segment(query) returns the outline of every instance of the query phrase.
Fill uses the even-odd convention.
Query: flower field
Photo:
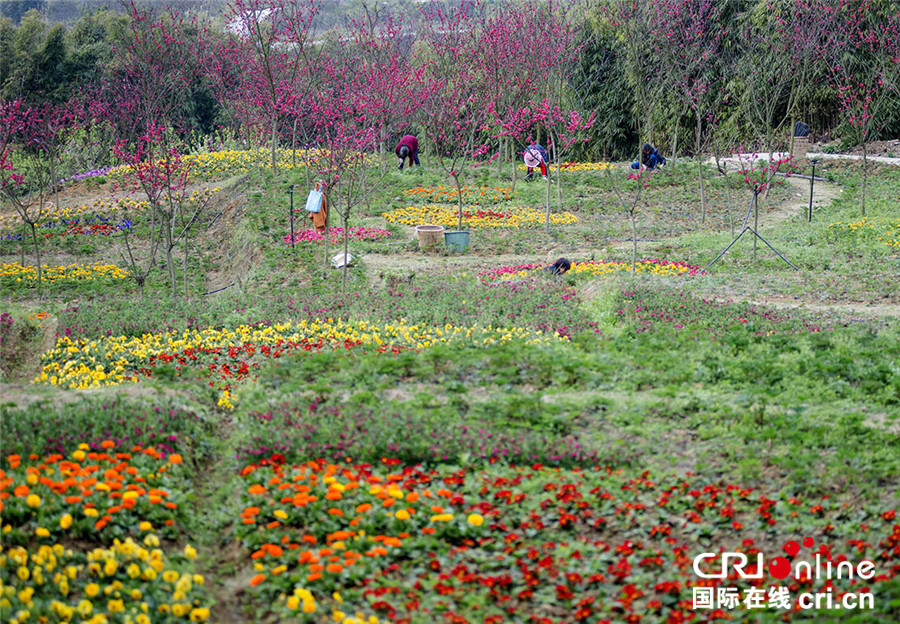
[[[553,172],[566,171],[576,172],[593,171],[605,171],[613,168],[613,164],[608,162],[563,162],[557,167],[556,163],[552,163],[548,168]],[[527,170],[527,168],[523,163],[517,166],[519,170]]]
[[[377,228],[353,227],[348,229],[348,239],[352,241],[377,241],[392,235],[389,231],[383,229]],[[316,230],[305,230],[303,231],[294,233],[293,241],[295,244],[306,243],[324,243],[326,235]],[[339,227],[328,228],[328,234],[329,242],[335,244],[344,242],[344,229]],[[284,239],[284,243],[291,244],[291,237],[289,233]]]
[[[357,261],[345,272],[323,268],[322,246],[343,244],[344,229],[288,231],[289,188],[307,176],[283,149],[271,171],[268,149],[186,157],[195,180],[228,179],[227,201],[200,189],[191,201],[210,200],[210,212],[172,249],[175,291],[161,250],[152,260],[154,216],[145,201],[86,197],[93,185],[69,186],[77,200],[49,211],[37,228],[48,289],[37,300],[28,238],[15,220],[4,221],[0,283],[12,304],[0,316],[4,400],[0,417],[0,622],[122,623],[236,621],[368,624],[435,622],[513,624],[842,621],[837,608],[806,609],[800,596],[872,597],[872,609],[858,612],[860,624],[900,620],[900,525],[898,416],[900,339],[894,321],[755,302],[751,288],[802,304],[840,265],[841,289],[852,302],[866,289],[891,302],[894,221],[876,199],[866,220],[838,210],[809,224],[790,217],[764,233],[802,269],[791,273],[764,249],[757,263],[740,244],[709,273],[702,270],[728,237],[683,207],[696,201],[677,162],[654,175],[636,218],[643,258],[633,265],[618,245],[631,226],[613,192],[629,172],[579,176],[567,183],[545,229],[540,185],[509,186],[490,166],[466,171],[464,226],[482,230],[467,255],[416,251],[409,240],[387,243],[400,225],[457,224],[456,194],[439,171],[379,169],[387,188],[353,204],[348,241]],[[873,575],[829,578],[797,568],[819,555],[837,566],[871,565]],[[135,278],[112,263],[124,227],[138,267],[150,266],[141,298]],[[710,180],[710,189],[746,207],[738,182]],[[747,556],[746,579],[735,571],[716,578],[723,556]],[[553,277],[545,269],[561,255],[573,261],[567,274]],[[606,163],[565,163],[566,171],[603,172]],[[709,215],[719,227],[731,217],[720,204]],[[683,237],[668,230],[668,219],[682,219]],[[662,210],[654,203],[667,193],[676,198]],[[719,605],[697,604],[707,590]]]
[[[94,235],[105,236],[112,235],[124,230],[132,230],[134,223],[131,219],[123,219],[117,223],[110,217],[96,215],[90,217],[53,221],[42,222],[37,228],[39,235],[47,239],[56,237],[75,236],[90,236]],[[0,237],[0,241],[22,241],[22,233],[13,234],[9,233]]]
[[[513,207],[493,209],[482,209],[475,205],[463,209],[463,226],[475,228],[508,228],[535,227],[545,224],[545,214],[541,211],[525,207]],[[434,224],[454,228],[458,223],[458,209],[447,205],[426,205],[395,209],[381,214],[389,223],[413,226],[427,224]],[[565,225],[577,223],[578,218],[569,212],[551,213],[550,222],[555,225]]]
[[[103,264],[86,265],[75,263],[65,266],[54,266],[42,265],[42,281],[49,283],[72,283],[96,280],[116,280],[125,279],[129,276],[127,271],[115,265]],[[3,263],[0,267],[0,283],[7,285],[23,282],[36,282],[38,278],[37,266],[25,266],[15,263]]]
[[[864,240],[873,240],[891,247],[900,247],[900,219],[868,218],[864,217],[860,220],[849,222],[836,222],[829,224],[829,236],[849,236],[858,237]]]
[[[380,353],[397,353],[406,349],[425,349],[438,344],[462,343],[479,346],[515,341],[525,344],[542,343],[566,339],[558,334],[547,334],[523,328],[463,327],[458,326],[428,327],[403,323],[376,324],[315,319],[311,322],[288,322],[260,328],[243,325],[232,330],[222,329],[193,330],[131,337],[111,337],[88,341],[61,337],[55,347],[42,356],[42,371],[35,382],[72,389],[82,389],[109,386],[152,376],[155,367],[172,364],[177,372],[185,369],[210,377],[209,386],[222,390],[219,405],[232,408],[233,385],[253,376],[259,361],[336,350],[371,349]]]
[[[269,0],[133,0],[79,13],[61,2],[0,0],[0,514],[0,624],[900,624],[900,182],[898,85],[882,70],[900,60],[900,14],[894,1],[802,3],[336,2]],[[557,159],[526,172],[527,145],[541,144]],[[330,217],[306,211],[315,186]],[[666,166],[640,166],[645,141]],[[430,240],[421,225],[448,232]]]
[[[118,448],[114,441],[104,440],[96,451],[82,443],[67,455],[6,455],[0,463],[0,505],[3,541],[0,547],[0,611],[10,616],[8,622],[45,621],[125,621],[140,622],[205,621],[209,616],[208,602],[202,594],[203,576],[189,571],[197,550],[186,544],[181,553],[168,555],[160,548],[162,540],[176,539],[183,516],[184,479],[178,473],[182,455],[160,453],[153,447]],[[108,545],[81,552],[69,546],[75,539]]]
[[[637,262],[632,268],[632,262],[622,261],[600,261],[574,262],[567,275],[571,275],[590,278],[622,272],[631,272],[634,267],[634,273],[643,273],[666,276],[694,276],[700,272],[700,267],[688,265],[681,262],[673,262],[651,259],[645,259]],[[487,281],[499,280],[503,281],[514,280],[540,275],[548,266],[534,263],[516,266],[506,266],[481,273],[482,280]]]
[[[377,464],[330,463],[318,460],[293,465],[276,455],[242,469],[244,490],[239,532],[257,573],[249,582],[265,600],[273,600],[285,611],[314,612],[320,602],[329,602],[336,621],[342,621],[346,612],[393,621],[414,621],[420,617],[439,617],[453,621],[469,621],[476,612],[479,621],[501,622],[600,621],[641,621],[658,618],[687,622],[692,616],[691,588],[707,585],[692,574],[693,536],[709,530],[738,545],[738,551],[752,555],[760,550],[752,535],[783,523],[831,528],[829,552],[836,561],[871,557],[886,571],[867,586],[872,592],[896,576],[900,559],[900,527],[892,523],[894,509],[875,514],[862,531],[838,536],[832,523],[841,510],[826,500],[806,501],[793,497],[780,504],[769,492],[692,477],[658,479],[649,473],[631,473],[598,465],[564,470],[546,468],[540,464],[466,469],[427,469],[384,458]],[[288,598],[297,586],[314,598],[299,602]],[[846,581],[831,585],[837,593],[861,589]],[[714,583],[712,587],[752,587],[730,579]],[[793,588],[824,589],[807,579],[798,579]]]
[[[508,201],[514,196],[511,187],[498,187],[472,186],[466,185],[461,187],[458,193],[455,187],[438,186],[434,187],[421,187],[403,190],[403,195],[417,201],[428,204],[435,203],[456,203],[461,195],[464,203],[470,205],[490,205]]]

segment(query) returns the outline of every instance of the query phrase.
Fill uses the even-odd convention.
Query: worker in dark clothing
[[[562,275],[569,271],[572,265],[571,261],[564,257],[561,257],[552,264],[544,269],[551,275],[556,276]]]
[[[666,159],[656,148],[647,143],[645,143],[642,150],[641,160],[640,164],[636,162],[631,164],[631,169],[639,169],[641,163],[642,164],[649,169],[654,169],[658,166],[666,165]]]

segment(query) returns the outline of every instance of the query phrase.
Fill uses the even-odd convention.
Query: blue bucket
[[[448,250],[453,251],[464,252],[468,250],[469,246],[469,231],[445,231],[444,233],[445,245]]]

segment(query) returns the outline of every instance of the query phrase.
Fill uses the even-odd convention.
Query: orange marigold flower
[[[274,557],[280,557],[283,553],[283,549],[279,545],[271,544],[267,544],[262,547],[267,549],[270,555]]]
[[[343,570],[343,566],[339,564],[335,563],[331,563],[326,567],[326,571],[330,573],[339,573]]]
[[[335,515],[341,517],[345,516],[344,515],[343,511],[339,509],[335,508],[332,508],[328,510],[329,515]]]
[[[356,512],[359,513],[363,513],[371,509],[372,505],[368,503],[364,503],[359,505],[356,507]]]
[[[27,497],[31,489],[26,485],[23,484],[18,486],[14,490],[14,495],[18,497]]]
[[[173,464],[180,464],[184,461],[183,460],[182,456],[179,454],[173,454],[169,455],[168,460]]]
[[[101,443],[101,447],[105,449],[107,449],[115,447],[115,442],[114,442],[110,440],[106,440]]]
[[[267,575],[261,574],[257,574],[251,579],[250,584],[251,586],[255,587],[257,586],[265,580],[266,576]]]
[[[248,488],[248,493],[252,495],[258,494],[262,494],[266,492],[265,486],[258,484],[254,484]]]

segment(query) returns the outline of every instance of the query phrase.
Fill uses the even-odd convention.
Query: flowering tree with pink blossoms
[[[722,77],[721,65],[723,61],[725,26],[722,21],[719,5],[712,0],[660,0],[651,5],[651,40],[655,46],[651,53],[659,58],[660,70],[654,79],[660,82],[662,89],[675,95],[683,110],[692,112],[694,119],[694,155],[697,161],[701,204],[701,223],[706,220],[706,202],[702,155],[708,134],[704,129],[708,130],[715,120],[717,106],[721,101],[719,85]]]
[[[594,118],[593,114],[586,117],[577,111],[571,110],[567,111],[552,103],[547,97],[537,102],[530,102],[514,110],[510,110],[501,122],[501,136],[511,137],[518,144],[527,145],[535,135],[538,127],[543,128],[551,139],[556,155],[557,166],[561,163],[562,154],[578,142],[586,140],[583,135],[593,124]],[[545,226],[549,233],[551,208],[550,204],[551,180],[549,175],[546,181]],[[561,169],[557,179],[561,176]]]
[[[297,117],[298,107],[313,90],[317,80],[318,55],[314,41],[316,18],[320,11],[320,4],[314,0],[231,0],[228,27],[234,36],[233,43],[221,50],[240,71],[226,79],[222,73],[217,72],[220,78],[220,96],[238,95],[237,101],[249,128],[251,116],[265,121],[270,131],[272,169],[277,165],[276,153],[279,123],[285,116]],[[296,123],[292,128],[296,135]]]
[[[882,116],[889,106],[896,106],[900,98],[900,12],[884,14],[869,0],[818,0],[816,8],[827,16],[828,23],[826,49],[830,51],[829,65],[832,88],[837,92],[842,116],[850,128],[857,144],[863,147],[863,180],[860,203],[861,215],[865,217],[865,203],[868,172],[867,143],[882,120]]]
[[[461,187],[465,168],[473,165],[492,151],[490,132],[492,117],[489,111],[491,102],[474,66],[479,21],[477,3],[464,2],[458,8],[447,10],[437,9],[427,15],[428,21],[422,34],[427,46],[425,62],[426,70],[422,76],[423,103],[419,112],[430,144],[430,154],[442,169],[452,178],[458,193],[458,228],[462,229],[463,209]],[[487,161],[497,157],[495,152]]]
[[[30,230],[36,258],[38,295],[42,297],[42,265],[39,241],[36,230],[37,225],[45,214],[48,196],[56,182],[54,164],[58,155],[58,136],[62,127],[60,111],[49,106],[41,108],[27,107],[20,101],[0,103],[0,200],[11,205],[26,228]],[[24,265],[24,235],[22,252]]]

